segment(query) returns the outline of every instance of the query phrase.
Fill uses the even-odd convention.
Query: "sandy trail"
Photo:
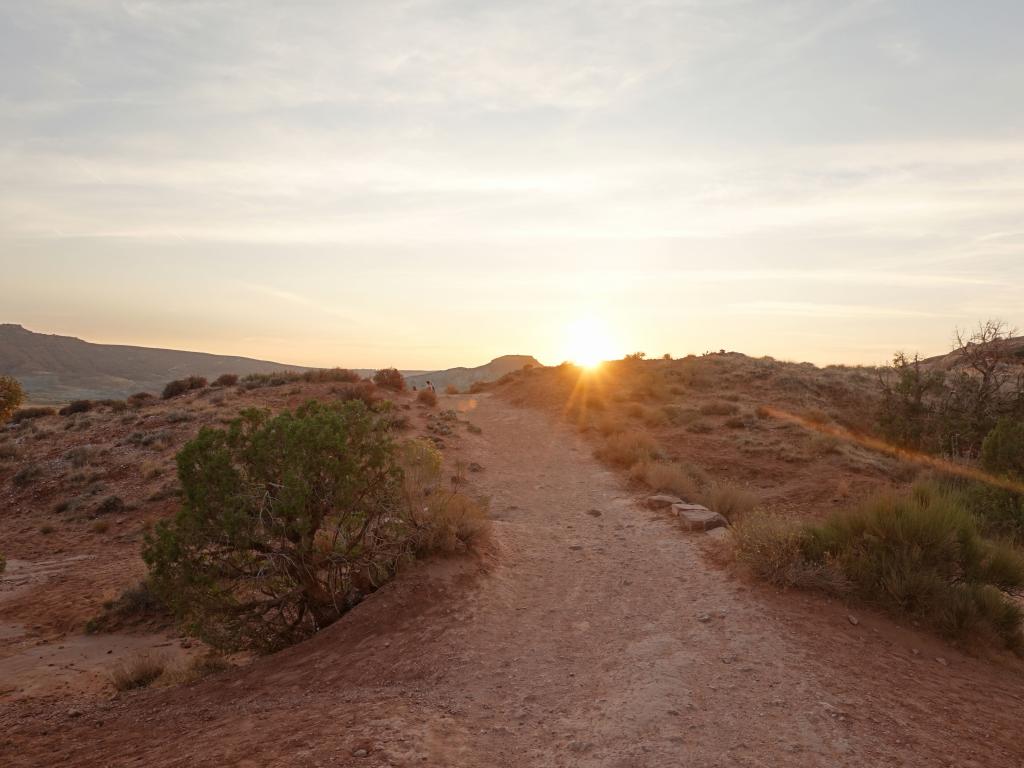
[[[538,414],[484,396],[471,415],[484,434],[464,438],[464,454],[486,468],[473,482],[492,497],[497,551],[485,574],[468,563],[440,563],[408,572],[314,640],[240,670],[187,687],[150,691],[67,710],[47,702],[20,702],[0,712],[0,762],[12,765],[311,765],[564,766],[1012,766],[1024,763],[1024,744],[1016,737],[1024,704],[1022,678],[1012,668],[961,656],[943,644],[866,613],[852,626],[847,609],[812,598],[753,591],[708,563],[701,537],[684,534],[671,520],[639,508],[615,476],[598,465],[579,436]]]

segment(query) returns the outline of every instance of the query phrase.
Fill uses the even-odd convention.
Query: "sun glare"
[[[588,369],[595,369],[603,362],[614,357],[609,333],[602,323],[595,318],[585,317],[576,321],[569,326],[567,344],[567,358],[578,365]]]

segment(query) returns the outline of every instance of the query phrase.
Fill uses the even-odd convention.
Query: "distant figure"
[[[426,381],[426,385],[429,391],[434,392],[436,395],[436,391],[434,386],[430,381]]]

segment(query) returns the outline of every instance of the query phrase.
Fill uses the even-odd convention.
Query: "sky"
[[[238,1],[228,0],[0,0],[0,321],[96,341],[191,349],[320,366],[431,368],[480,364],[500,354],[532,354],[548,364],[573,356],[573,327],[596,328],[608,353],[686,354],[721,349],[820,363],[883,363],[894,351],[947,352],[955,329],[993,316],[1024,327],[1024,4],[1017,0],[513,0]]]

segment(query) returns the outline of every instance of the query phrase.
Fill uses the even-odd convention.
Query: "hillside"
[[[0,374],[14,376],[20,380],[33,402],[60,402],[81,398],[104,398],[123,397],[142,390],[158,391],[170,380],[188,375],[195,375],[213,378],[224,373],[244,375],[252,373],[269,373],[286,369],[296,371],[309,370],[303,367],[241,357],[165,349],[91,343],[72,337],[35,333],[15,324],[2,324],[0,328]]]
[[[761,405],[843,420],[870,408],[870,371],[794,365],[733,355],[608,367],[599,414],[564,408],[573,383],[568,366],[522,373],[478,396],[444,396],[433,410],[417,403],[410,393],[391,394],[407,435],[434,436],[442,413],[458,414],[443,435],[448,471],[476,463],[463,480],[471,492],[491,499],[495,542],[480,558],[419,561],[317,636],[277,654],[233,659],[194,678],[168,677],[143,690],[115,692],[108,676],[119,663],[153,653],[175,667],[201,655],[202,643],[142,613],[84,635],[83,626],[146,573],[138,552],[145,532],[177,510],[174,453],[203,426],[214,426],[252,406],[278,410],[338,396],[330,381],[257,389],[213,388],[115,413],[106,405],[84,414],[46,416],[0,429],[0,508],[8,510],[0,541],[9,566],[0,579],[0,754],[5,765],[194,765],[529,766],[714,765],[829,766],[1018,765],[1024,754],[1014,726],[1020,711],[1020,665],[965,654],[907,622],[897,623],[866,606],[756,586],[721,566],[712,535],[687,533],[671,517],[638,504],[644,493],[591,455],[604,418],[628,420],[673,443],[692,437],[685,451],[711,475],[751,481],[781,514],[814,514],[823,502],[817,487],[848,479],[855,497],[873,484],[902,483],[895,464],[871,466],[861,452],[816,445],[812,435],[747,412]],[[701,429],[672,431],[653,414],[666,406],[678,421]],[[722,402],[738,407],[731,425]]]
[[[527,355],[506,355],[494,359],[487,364],[473,368],[461,367],[409,376],[406,377],[409,386],[422,387],[429,381],[439,390],[451,386],[463,391],[475,383],[496,381],[507,374],[521,370],[526,366],[537,368],[543,367],[534,357]]]

